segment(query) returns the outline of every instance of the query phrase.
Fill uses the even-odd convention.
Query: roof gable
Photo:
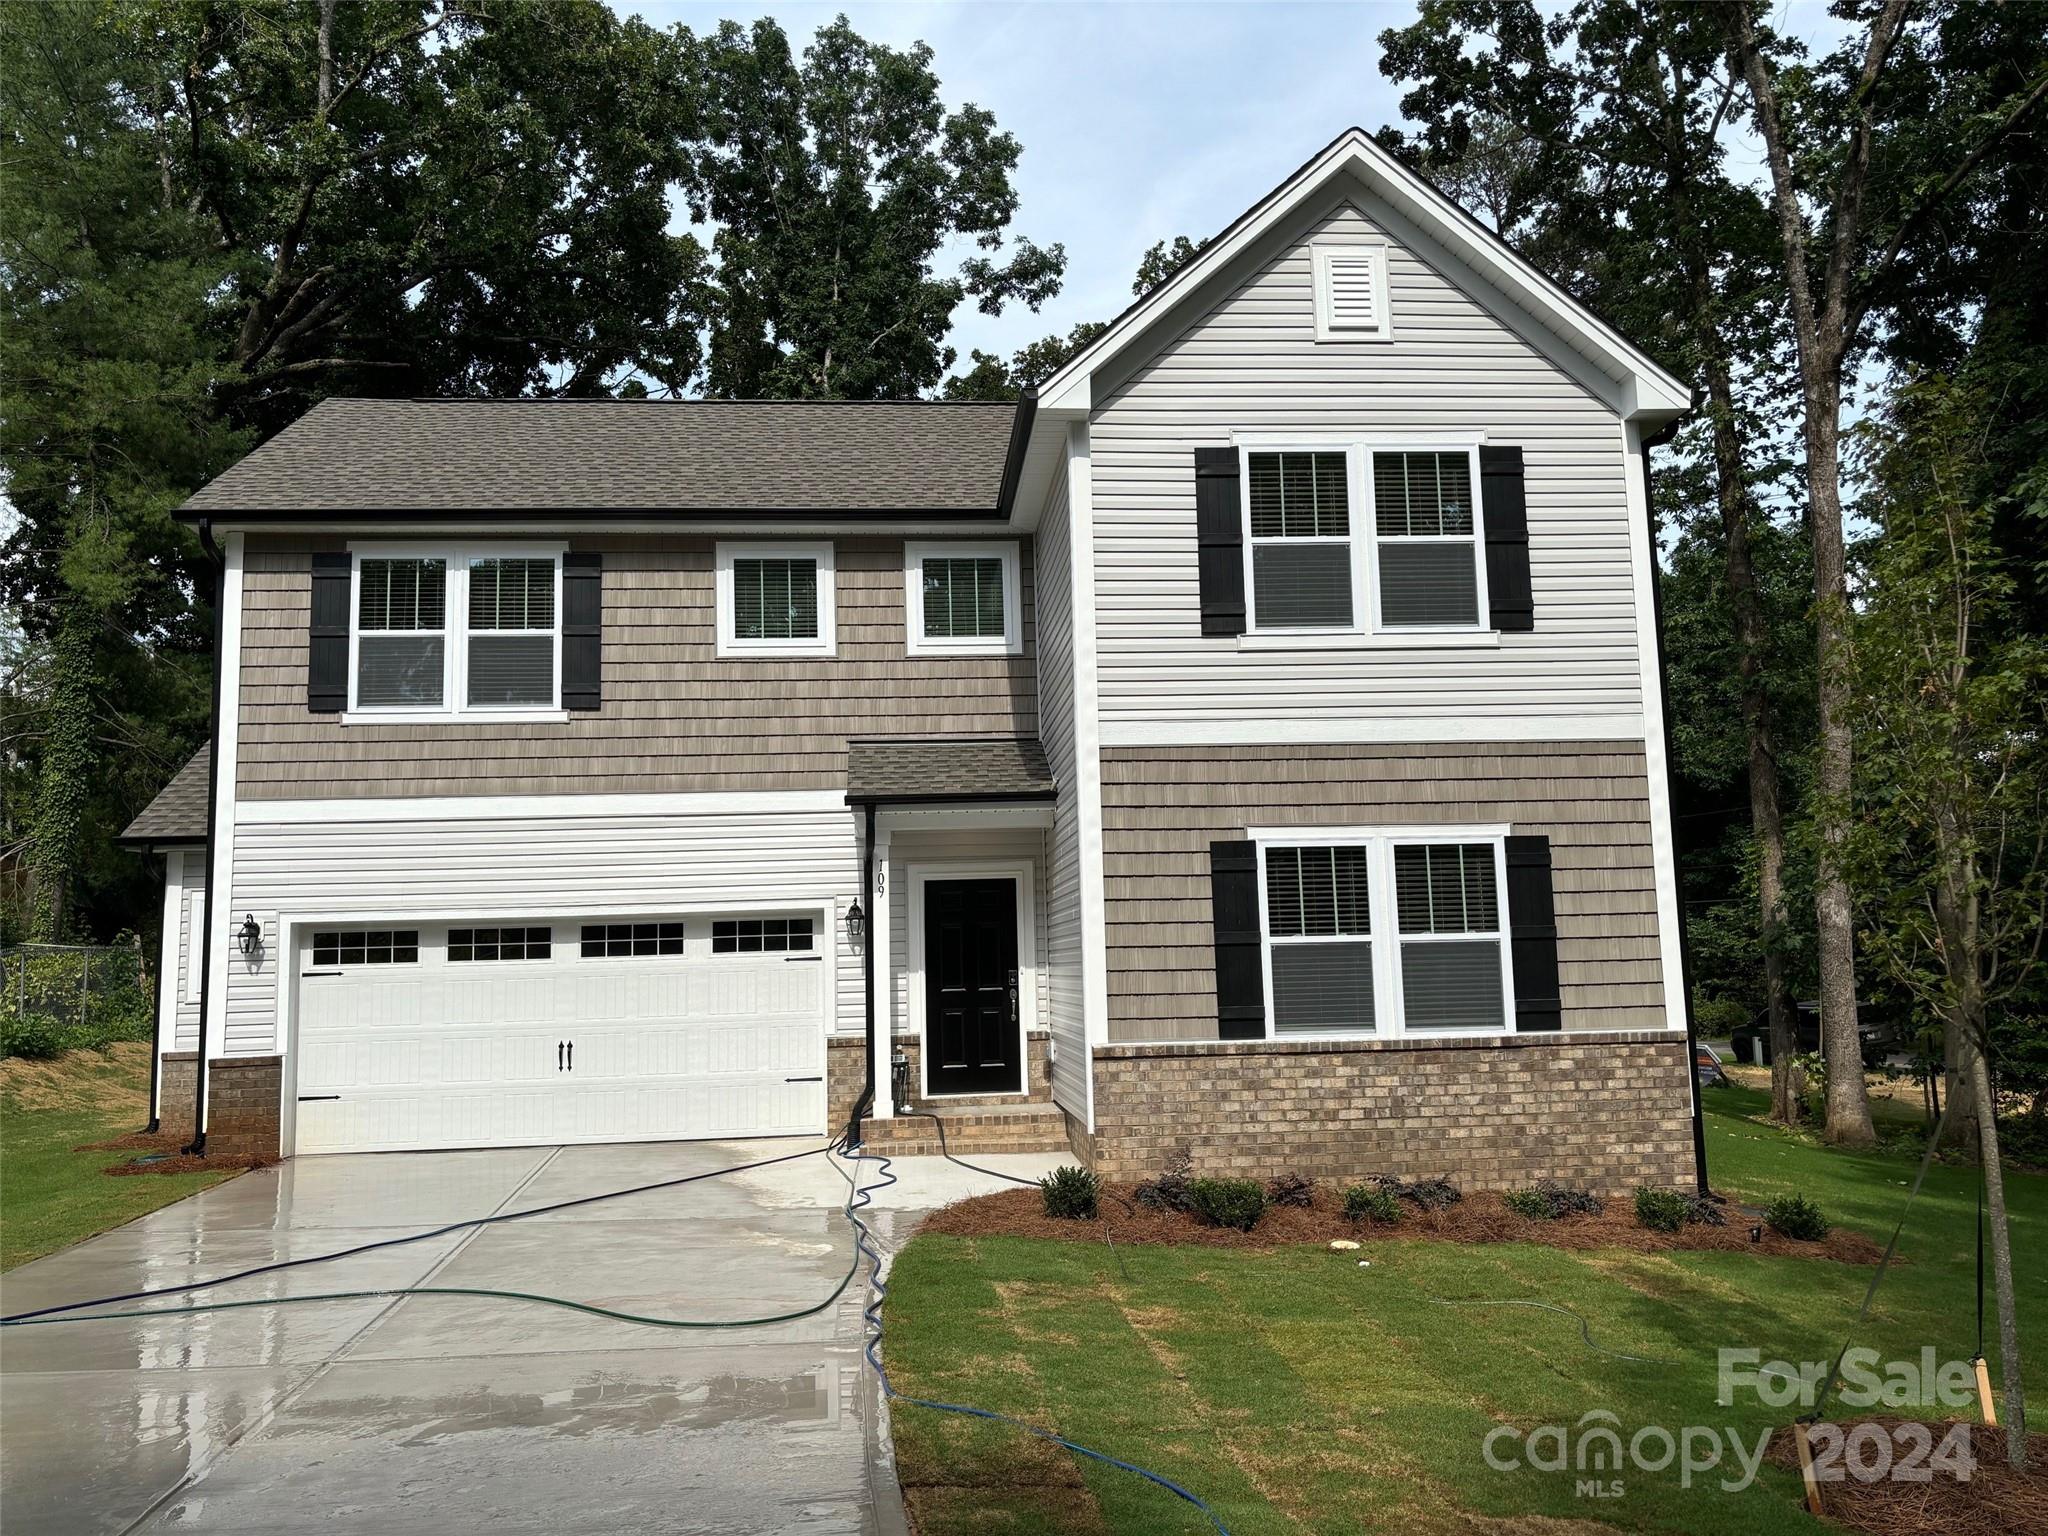
[[[1459,274],[1459,283],[1482,302],[1514,309],[1622,417],[1667,420],[1689,408],[1691,390],[1527,262],[1460,206],[1393,158],[1360,129],[1352,127],[1222,232],[1192,261],[1121,314],[1098,339],[1039,387],[1039,407],[1049,414],[1074,415],[1096,403],[1095,378],[1165,328],[1184,321],[1190,302],[1243,259],[1261,252],[1296,219],[1307,219],[1332,196],[1356,195],[1374,202],[1373,214],[1426,261]]]

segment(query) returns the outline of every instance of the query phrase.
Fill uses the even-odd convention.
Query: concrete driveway
[[[473,1297],[378,1298],[7,1330],[0,1337],[0,1522],[9,1536],[43,1532],[215,1531],[815,1533],[887,1532],[900,1520],[872,1383],[859,1360],[865,1271],[833,1308],[799,1321],[754,1329],[654,1330],[545,1306]],[[664,1317],[722,1320],[795,1310],[828,1295],[851,1261],[844,1181],[823,1156],[674,1189],[493,1225],[195,1294],[190,1300],[220,1300],[429,1285],[534,1291]],[[169,1285],[489,1214],[516,1211],[802,1149],[786,1139],[306,1158],[248,1174],[4,1277],[0,1300],[8,1314],[90,1296]],[[898,1161],[902,1185],[877,1197],[876,1231],[887,1241],[915,1210],[997,1186],[932,1158]],[[988,1164],[1034,1177],[1057,1158],[990,1157]]]

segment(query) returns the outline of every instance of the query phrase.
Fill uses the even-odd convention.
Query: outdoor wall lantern
[[[245,957],[255,957],[262,947],[262,931],[261,926],[252,914],[245,914],[245,918],[239,929],[239,949]]]
[[[845,927],[850,942],[857,947],[862,943],[866,928],[866,914],[857,896],[845,914]]]

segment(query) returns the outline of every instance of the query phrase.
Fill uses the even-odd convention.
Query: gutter
[[[204,549],[214,568],[212,609],[214,621],[213,672],[207,807],[207,917],[209,933],[201,937],[200,991],[194,1098],[194,1140],[182,1149],[187,1155],[206,1156],[206,1095],[208,1068],[208,1030],[213,992],[213,932],[218,931],[220,918],[228,911],[214,887],[221,736],[225,606],[224,597],[226,562],[224,553],[214,539],[211,518],[201,518],[197,530]]]
[[[1037,386],[1033,385],[1025,388],[1019,399],[1012,426],[998,498],[998,513],[1005,522],[1010,520],[1037,409],[1039,395]]]
[[[861,1124],[873,1103],[876,1080],[875,1037],[874,933],[876,922],[887,921],[887,913],[870,910],[862,941],[862,963],[864,1003],[864,1075],[863,1088],[852,1109],[844,1138],[846,1147],[862,1144]],[[873,864],[878,808],[870,801],[865,808],[861,890],[860,897],[869,908],[878,906],[873,897]]]
[[[1667,802],[1672,808],[1673,828],[1674,885],[1678,883],[1676,831],[1678,790],[1669,688],[1661,565],[1658,553],[1658,520],[1652,495],[1649,450],[1668,444],[1700,405],[1697,389],[1687,414],[1677,417],[1641,441],[1641,467],[1651,563],[1651,587],[1662,716]],[[1676,903],[1685,1030],[1686,1068],[1691,1106],[1691,1122],[1697,1193],[1703,1197],[1710,1193],[1697,1061],[1698,1041],[1694,1010],[1694,968],[1686,906],[1681,885]]]

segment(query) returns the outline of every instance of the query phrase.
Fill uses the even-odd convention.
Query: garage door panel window
[[[560,549],[411,550],[357,550],[351,709],[378,717],[553,711],[559,706]]]
[[[419,956],[418,930],[323,930],[314,932],[312,943],[312,963],[319,967],[417,963]]]
[[[583,958],[607,958],[684,955],[684,925],[680,922],[638,922],[631,923],[587,924],[581,927],[580,946]]]
[[[813,947],[813,922],[810,918],[725,919],[713,921],[713,954],[732,954],[810,951]]]
[[[1502,879],[1504,832],[1443,842],[1405,831],[1361,832],[1325,843],[1262,841],[1260,865],[1270,1032],[1275,1038],[1354,1035],[1366,1033],[1480,1034],[1506,1031],[1511,1015]]]
[[[493,961],[542,960],[550,958],[552,951],[552,930],[548,927],[495,927],[491,928],[450,928],[448,935],[447,959],[453,963]]]

